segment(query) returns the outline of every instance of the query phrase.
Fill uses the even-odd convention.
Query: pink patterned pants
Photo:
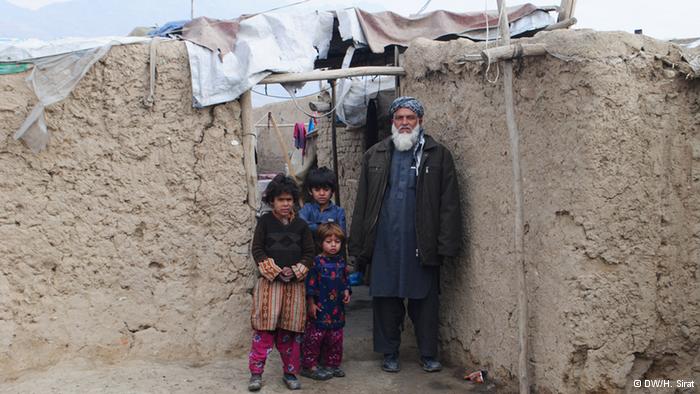
[[[307,324],[302,347],[303,354],[302,365],[305,368],[312,368],[317,366],[322,352],[324,355],[323,366],[335,368],[339,367],[342,361],[343,349],[343,328],[335,329],[323,329],[319,328],[314,324],[309,322]]]
[[[283,366],[283,373],[297,375],[300,365],[300,351],[302,334],[281,329],[273,331],[265,331],[255,330],[253,336],[251,351],[249,354],[249,369],[252,374],[263,374],[265,363],[268,356],[272,351],[273,345],[276,346],[280,354]]]

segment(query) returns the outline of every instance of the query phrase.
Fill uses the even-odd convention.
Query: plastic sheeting
[[[98,37],[94,38],[67,38],[49,41],[35,39],[21,40],[0,40],[0,62],[18,62],[34,64],[34,68],[28,80],[36,95],[39,100],[14,136],[15,139],[22,139],[36,154],[46,148],[50,137],[46,124],[44,110],[46,106],[53,104],[67,97],[90,68],[96,62],[106,54],[113,45],[136,43],[149,41],[151,38],[137,37]]]
[[[33,62],[34,59],[64,54],[89,49],[100,47],[107,45],[128,44],[148,41],[151,38],[145,37],[129,37],[107,36],[106,37],[84,38],[66,38],[48,41],[35,39],[17,40],[0,40],[0,62]]]
[[[241,21],[235,48],[220,60],[218,54],[190,42],[186,42],[189,57],[192,80],[193,105],[198,108],[235,100],[244,92],[250,89],[272,72],[304,72],[313,70],[316,58],[326,59],[332,35],[334,16],[328,12],[317,12],[306,15],[295,15],[279,13],[260,14],[245,20]]]
[[[27,118],[15,134],[14,139],[23,139],[35,154],[46,148],[49,140],[49,133],[46,126],[44,108],[66,98],[94,63],[100,59],[108,52],[112,45],[108,44],[100,47],[67,54],[34,60],[34,68],[28,80],[39,100]]]

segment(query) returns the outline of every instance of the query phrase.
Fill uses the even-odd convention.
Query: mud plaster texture
[[[531,381],[538,392],[621,392],[632,387],[632,378],[662,378],[700,381],[700,284],[698,279],[700,259],[700,81],[687,79],[670,65],[681,61],[676,46],[643,36],[616,32],[554,31],[524,41],[544,43],[552,54],[514,61],[514,91],[524,185],[525,257],[530,311]],[[401,82],[407,93],[422,99],[426,107],[426,130],[452,149],[457,166],[464,210],[466,235],[461,258],[443,267],[441,333],[443,355],[454,363],[482,367],[507,386],[517,388],[517,294],[514,246],[511,151],[506,124],[502,78],[492,85],[482,63],[457,64],[463,53],[478,53],[483,47],[465,40],[443,43],[421,40],[414,42],[405,54],[407,77]],[[491,80],[497,77],[495,64],[487,73]]]
[[[52,135],[48,150],[36,155],[12,137],[36,100],[24,81],[28,73],[0,77],[0,191],[0,375],[0,379],[17,377],[25,370],[43,368],[75,358],[108,364],[131,360],[209,360],[246,353],[249,339],[249,291],[253,281],[253,268],[247,256],[253,218],[247,205],[241,139],[240,108],[236,102],[200,110],[192,108],[189,68],[185,46],[181,41],[159,44],[155,105],[149,109],[142,104],[148,88],[148,45],[117,46],[90,70],[67,99],[48,108],[47,121]]]

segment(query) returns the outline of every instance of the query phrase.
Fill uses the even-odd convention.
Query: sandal
[[[321,381],[324,381],[332,378],[334,375],[320,368],[315,367],[313,368],[303,368],[301,371],[301,375],[308,378]]]

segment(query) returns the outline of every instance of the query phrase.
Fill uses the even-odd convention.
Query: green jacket
[[[449,150],[426,134],[416,187],[416,229],[420,260],[423,265],[437,266],[441,264],[444,257],[452,257],[457,255],[461,241],[461,215],[458,183],[453,159]],[[389,137],[370,148],[364,155],[355,203],[348,247],[349,255],[357,257],[356,264],[361,267],[371,262],[376,236],[377,223],[390,171],[393,148],[393,141]]]

